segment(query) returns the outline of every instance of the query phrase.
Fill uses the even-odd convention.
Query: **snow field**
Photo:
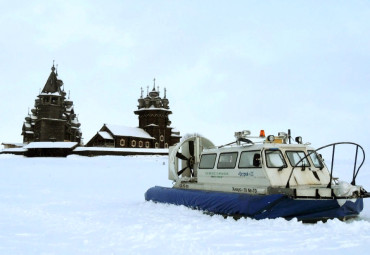
[[[130,157],[112,156],[92,157],[70,156],[66,158],[28,158],[11,155],[0,155],[0,254],[284,254],[366,254],[370,236],[370,205],[366,199],[364,210],[359,218],[346,222],[331,220],[326,223],[304,224],[295,220],[287,221],[283,219],[265,220],[241,219],[237,221],[231,218],[225,219],[221,216],[211,216],[180,206],[157,204],[144,201],[144,193],[148,188],[156,185],[171,186],[171,182],[167,178],[167,156],[144,156]],[[369,175],[364,168],[358,182],[370,190],[370,180]]]

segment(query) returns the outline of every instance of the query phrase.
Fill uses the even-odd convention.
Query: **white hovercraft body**
[[[147,192],[146,196],[157,193],[158,197],[147,197],[147,200],[169,203],[180,204],[214,213],[230,215],[237,214],[259,219],[280,217],[291,218],[296,217],[302,220],[312,220],[332,218],[344,218],[356,216],[363,209],[362,198],[370,195],[360,186],[355,185],[355,179],[365,157],[363,150],[363,160],[354,176],[351,184],[337,181],[332,174],[333,169],[329,170],[320,155],[308,144],[302,144],[302,138],[296,138],[298,144],[291,144],[289,135],[280,132],[278,136],[267,136],[251,137],[249,130],[235,133],[237,141],[226,146],[215,147],[212,142],[205,138],[197,135],[186,138],[177,145],[170,147],[169,154],[169,179],[174,181],[173,188]],[[212,206],[207,202],[193,202],[198,199],[206,201],[207,196],[216,194],[225,199],[219,203],[216,197]],[[260,208],[269,207],[261,211],[251,212],[253,206]],[[278,208],[283,205],[292,208],[291,212]],[[232,206],[236,209],[217,209]],[[297,206],[306,208],[305,210],[295,209]],[[358,149],[359,145],[356,144],[356,163]],[[247,207],[237,203],[248,203]],[[214,210],[213,205],[220,203]],[[252,143],[252,139],[260,141]],[[185,202],[178,202],[185,198]],[[270,208],[270,204],[277,205]],[[229,198],[230,205],[226,204]],[[281,205],[276,201],[282,201]]]

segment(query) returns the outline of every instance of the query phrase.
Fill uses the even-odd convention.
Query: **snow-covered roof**
[[[147,125],[147,127],[154,126],[154,127],[158,127],[158,125],[152,123],[152,124]]]
[[[10,145],[18,147],[22,147],[26,144],[22,143],[15,143],[3,142],[0,144],[5,145]]]
[[[168,111],[172,111],[170,109],[160,108],[141,108],[135,111],[145,111],[149,110],[150,112],[150,110],[155,111],[155,110]]]
[[[181,138],[183,136],[175,134],[171,134],[171,137],[180,137]]]
[[[49,120],[58,121],[62,121],[62,122],[66,120],[57,119],[53,118],[40,118],[43,120]]]
[[[27,149],[44,148],[72,148],[78,145],[78,143],[76,142],[32,142],[27,145],[23,147]]]
[[[104,131],[99,131],[98,134],[104,139],[109,140],[113,140],[113,138],[108,132]]]
[[[34,134],[34,132],[32,131],[27,131],[24,133],[29,134]]]
[[[27,150],[23,148],[18,148],[19,147],[15,148],[8,148],[1,150],[0,151],[0,152],[5,153],[13,153],[22,152],[26,152]]]
[[[50,95],[57,96],[61,96],[59,92],[52,92],[54,93],[48,92],[43,92],[39,94],[42,95]]]
[[[73,151],[77,152],[82,151],[103,151],[122,152],[126,152],[145,153],[158,153],[162,154],[164,153],[168,153],[168,148],[119,148],[99,147],[78,147],[73,150]]]
[[[129,127],[125,126],[115,125],[106,124],[105,126],[111,131],[113,135],[118,136],[123,136],[136,137],[148,139],[156,139],[152,137],[146,132],[146,131],[140,128]]]

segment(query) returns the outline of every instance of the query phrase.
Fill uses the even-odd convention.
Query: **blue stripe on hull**
[[[213,213],[227,215],[239,215],[257,219],[274,218],[282,217],[288,219],[296,218],[303,221],[316,220],[335,218],[343,218],[356,216],[363,210],[363,202],[362,198],[355,199],[355,202],[347,201],[341,207],[335,199],[294,199],[282,194],[264,195],[255,195],[194,190],[187,190],[172,188],[168,188],[156,186],[149,189],[145,194],[145,200],[150,201],[179,205],[183,205],[191,208]]]

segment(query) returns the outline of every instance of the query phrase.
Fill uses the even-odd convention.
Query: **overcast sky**
[[[369,152],[370,108],[370,2],[366,1],[155,1],[64,1],[1,1],[0,6],[0,68],[1,108],[0,142],[22,142],[21,130],[24,119],[50,74],[53,59],[58,65],[59,76],[64,82],[65,91],[69,91],[80,121],[85,143],[106,123],[137,127],[139,118],[133,113],[137,106],[141,88],[152,87],[154,76],[163,96],[163,88],[167,87],[167,96],[170,102],[172,126],[177,128],[182,135],[197,132],[207,137],[217,145],[233,141],[235,131],[249,129],[255,134],[264,129],[268,135],[291,128],[293,135],[302,135],[305,142],[312,142],[316,147],[335,141],[359,141]]]

